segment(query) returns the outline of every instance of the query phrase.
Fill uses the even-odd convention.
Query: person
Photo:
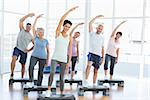
[[[108,44],[105,57],[104,69],[105,75],[105,79],[109,79],[107,78],[108,70],[108,64],[110,61],[110,80],[112,80],[113,73],[115,64],[118,62],[119,53],[120,45],[120,37],[122,36],[122,32],[116,32],[119,27],[124,23],[127,21],[124,21],[120,23],[113,31],[108,42]]]
[[[89,31],[90,39],[89,39],[90,41],[89,48],[88,61],[86,69],[85,78],[85,86],[89,85],[88,84],[88,78],[90,71],[92,65],[94,67],[93,82],[93,86],[97,85],[96,84],[96,82],[98,70],[100,66],[103,62],[104,58],[103,59],[104,55],[104,38],[103,34],[102,30],[103,32],[103,26],[104,28],[103,24],[99,24],[96,29],[96,32],[93,31],[93,27],[92,25],[96,19],[101,18],[104,16],[102,15],[98,15],[89,22]]]
[[[34,37],[34,45],[32,54],[30,59],[29,70],[29,79],[31,82],[30,86],[33,87],[34,85],[34,75],[33,70],[34,72],[34,67],[37,63],[38,61],[39,66],[38,73],[38,77],[37,86],[41,86],[43,77],[43,70],[44,66],[48,64],[49,58],[49,45],[48,40],[44,38],[44,29],[42,28],[37,28],[37,30],[35,30],[35,26],[37,21],[41,16],[42,18],[42,14],[38,16],[37,16],[34,22],[32,29]]]
[[[75,32],[73,37],[72,40],[72,55],[71,59],[72,65],[71,63],[72,67],[71,65],[72,69],[71,74],[71,78],[73,81],[74,73],[75,75],[75,70],[76,62],[79,62],[79,41],[75,40],[80,36],[80,32]],[[72,35],[75,29],[79,26],[84,24],[85,23],[80,23],[78,24],[74,27],[70,33],[72,33],[69,35]],[[70,51],[68,47],[68,58],[69,56],[69,51]]]
[[[64,85],[64,76],[66,67],[68,68],[69,65],[71,60],[71,57],[72,53],[71,55],[72,47],[71,48],[72,41],[72,37],[66,33],[68,32],[68,31],[72,25],[71,21],[67,20],[65,20],[65,19],[70,12],[74,11],[77,7],[74,7],[72,8],[65,13],[61,18],[57,27],[56,31],[55,44],[55,48],[51,61],[50,74],[48,82],[48,90],[46,92],[45,96],[48,97],[52,94],[50,94],[51,87],[53,80],[53,79],[55,72],[55,66],[56,68],[57,64],[60,64],[60,89],[61,95],[63,95]],[[69,59],[67,64],[67,53],[68,45],[70,50],[69,53]],[[61,28],[63,25],[63,29],[61,32]]]
[[[20,56],[20,58],[19,62],[20,62],[22,67],[21,72],[21,77],[24,78],[25,69],[25,65],[27,57],[27,53],[33,49],[31,48],[32,49],[27,49],[27,47],[32,40],[33,43],[33,38],[30,32],[31,28],[31,24],[29,23],[26,24],[26,29],[24,28],[23,23],[25,20],[26,19],[29,17],[35,16],[34,15],[34,13],[30,13],[24,16],[24,17],[20,19],[19,25],[20,31],[17,38],[17,42],[15,47],[13,51],[12,59],[11,64],[11,70],[10,79],[13,79],[15,66],[16,64],[16,62],[19,56]]]

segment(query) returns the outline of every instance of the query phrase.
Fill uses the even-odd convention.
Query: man
[[[22,67],[21,74],[22,79],[24,76],[25,69],[25,65],[27,57],[27,52],[31,51],[32,49],[32,48],[28,50],[27,47],[32,40],[33,43],[33,38],[30,32],[31,28],[31,24],[29,23],[26,24],[26,29],[24,28],[23,23],[25,20],[26,19],[29,17],[35,16],[34,15],[34,13],[30,13],[28,14],[22,18],[20,20],[19,25],[20,31],[17,38],[17,42],[15,47],[13,53],[11,64],[11,72],[10,79],[13,79],[15,65],[18,58],[20,55],[20,59],[19,61],[21,64]]]
[[[90,21],[89,26],[90,41],[89,50],[88,59],[88,63],[86,69],[85,81],[85,85],[89,84],[88,83],[87,81],[90,71],[92,65],[94,68],[93,83],[94,87],[96,85],[95,82],[96,84],[97,75],[99,67],[103,62],[104,58],[103,59],[104,55],[104,42],[103,31],[102,33],[103,29],[103,25],[101,24],[98,25],[96,29],[96,32],[93,31],[93,27],[92,25],[96,19],[103,17],[103,15],[99,15],[97,16]]]

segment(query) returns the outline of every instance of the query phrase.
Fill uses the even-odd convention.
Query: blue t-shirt
[[[34,40],[34,46],[32,56],[42,59],[47,59],[47,54],[46,47],[48,44],[48,40],[46,39],[40,40],[39,37],[36,36]]]

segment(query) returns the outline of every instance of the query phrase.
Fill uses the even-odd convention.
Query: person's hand
[[[98,19],[96,18],[101,18],[105,16],[103,15],[99,15],[94,18]]]
[[[45,68],[46,67],[47,67],[49,63],[48,64],[48,60],[46,60]]]
[[[32,13],[27,14],[30,16],[28,17],[32,17],[36,14]]]
[[[74,7],[69,10],[72,11],[73,11],[77,8],[79,7],[77,6]]]
[[[41,14],[36,17],[39,18],[43,16],[45,14]]]
[[[116,58],[115,64],[118,63],[118,58]]]
[[[83,25],[85,23],[80,23],[77,25]]]
[[[28,53],[30,51],[27,49],[25,49],[24,52]]]

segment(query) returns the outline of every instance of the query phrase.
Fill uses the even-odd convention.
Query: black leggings
[[[116,61],[116,57],[114,57],[110,55],[106,54],[105,57],[104,70],[107,70],[108,68],[108,64],[110,60],[110,75],[113,75],[113,72]]]
[[[77,56],[72,56],[71,60],[72,62],[72,71],[76,70],[75,69],[75,67],[77,60]]]

